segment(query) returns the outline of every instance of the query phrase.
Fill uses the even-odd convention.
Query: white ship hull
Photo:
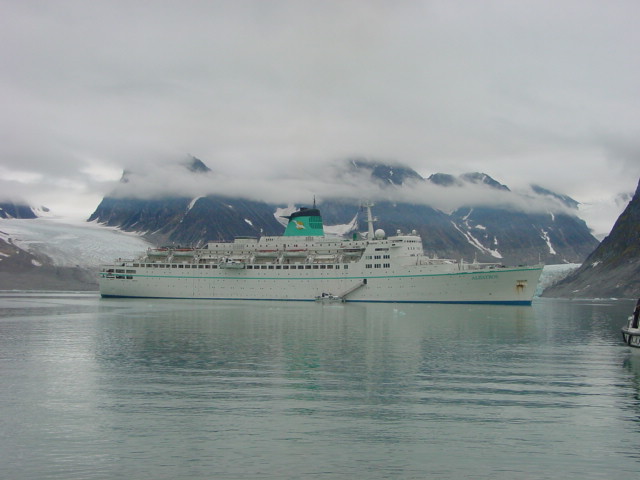
[[[398,302],[455,303],[530,304],[543,267],[487,269],[455,272],[429,273],[426,267],[417,266],[398,272],[364,272],[358,268],[335,270],[297,270],[201,269],[197,268],[181,269],[179,273],[167,268],[127,268],[123,274],[103,275],[100,279],[100,290],[103,297],[191,298],[206,299],[281,300],[312,301],[324,292],[344,297],[347,302]]]
[[[381,230],[374,232],[370,209],[368,214],[369,232],[366,239],[338,239],[323,236],[319,212],[315,209],[302,209],[292,215],[284,236],[255,238],[239,238],[232,242],[209,243],[205,248],[196,249],[164,248],[150,250],[136,260],[120,260],[101,269],[99,281],[101,296],[109,297],[315,301],[316,297],[331,295],[348,302],[490,303],[495,304],[531,304],[543,266],[508,268],[493,264],[482,264],[426,257],[423,252],[421,239],[415,232],[387,237]],[[314,234],[305,236],[307,230]]]

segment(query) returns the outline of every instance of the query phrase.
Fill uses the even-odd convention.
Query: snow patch
[[[332,225],[324,225],[324,230],[326,235],[335,236],[345,236],[349,233],[357,229],[357,223],[358,215],[356,214],[350,222],[346,224]]]
[[[34,259],[31,260],[32,265],[33,265],[37,267],[41,267],[42,265],[42,263]]]
[[[468,243],[477,249],[481,251],[494,257],[495,258],[502,259],[503,257],[498,250],[495,250],[485,247],[481,242],[468,232],[466,232],[461,229],[453,222],[451,222],[454,227],[467,239]]]
[[[192,200],[189,204],[185,213],[187,213],[192,209],[199,199],[203,198],[203,196],[199,196],[192,199]]]
[[[552,245],[547,231],[543,230],[541,230],[542,237],[545,241],[546,242],[549,249],[549,253],[552,255],[556,255],[557,253],[554,249]]]
[[[245,218],[244,221],[251,226],[254,227],[253,223],[250,220]]]

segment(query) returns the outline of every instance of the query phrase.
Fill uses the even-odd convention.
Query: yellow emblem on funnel
[[[300,221],[294,220],[294,221],[296,225],[296,229],[300,230],[305,229],[305,227],[302,221]]]

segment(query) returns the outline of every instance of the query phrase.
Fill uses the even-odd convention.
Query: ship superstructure
[[[134,260],[119,260],[100,269],[100,294],[104,297],[134,297],[313,301],[324,294],[339,297],[344,301],[389,302],[530,304],[543,266],[509,268],[496,264],[474,263],[424,256],[421,239],[415,231],[388,236],[381,230],[374,230],[374,219],[371,213],[372,204],[366,204],[368,231],[364,236],[355,235],[351,238],[337,238],[325,236],[322,218],[317,208],[302,208],[287,217],[288,223],[283,236],[241,237],[231,242],[210,242],[203,248],[153,248]]]

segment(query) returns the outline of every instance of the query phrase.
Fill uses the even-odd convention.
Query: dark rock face
[[[24,204],[11,202],[0,202],[0,218],[8,219],[12,218],[19,219],[32,219],[37,217],[33,210],[30,206]]]
[[[407,232],[415,229],[422,237],[426,253],[445,258],[498,262],[508,265],[543,262],[548,263],[581,262],[598,244],[585,223],[577,215],[577,201],[539,187],[532,187],[533,195],[551,199],[564,205],[561,213],[539,213],[523,212],[507,206],[466,206],[447,213],[422,203],[377,201],[373,212],[378,218],[375,228],[383,228],[389,236],[399,230]],[[282,206],[238,197],[208,195],[197,198],[177,197],[145,199],[105,197],[89,219],[128,231],[137,231],[156,244],[201,245],[209,241],[230,241],[237,236],[279,235],[285,230],[273,214]],[[343,170],[355,174],[385,191],[400,192],[413,186],[432,184],[445,189],[454,188],[462,192],[469,186],[486,193],[487,197],[498,195],[518,195],[485,173],[471,173],[459,176],[437,173],[425,179],[412,169],[403,165],[378,163],[370,160],[352,159],[344,163]],[[327,199],[317,205],[321,210],[325,225],[348,224],[358,212],[358,203],[352,200]],[[197,158],[185,166],[194,175],[206,175],[210,170]],[[361,215],[358,231],[366,231],[365,217]],[[129,177],[125,174],[122,181],[127,182]]]
[[[557,284],[545,290],[544,296],[557,297],[598,298],[606,297],[623,298],[640,298],[640,181],[634,196],[614,225],[611,232],[588,257],[580,268]]]

